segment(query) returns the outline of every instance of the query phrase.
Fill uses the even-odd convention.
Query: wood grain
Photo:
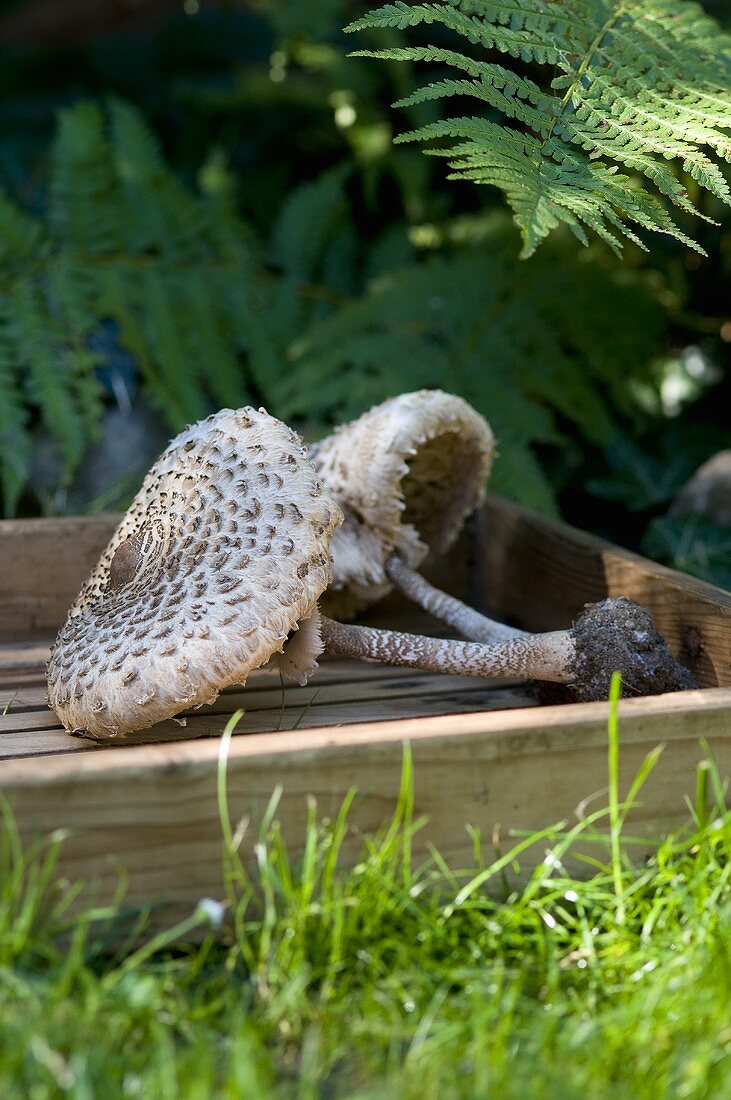
[[[276,785],[283,791],[277,814],[287,842],[296,855],[302,844],[308,797],[316,796],[320,814],[332,816],[351,786],[359,790],[343,858],[356,860],[362,834],[382,827],[392,813],[398,789],[403,741],[410,741],[414,758],[417,815],[427,814],[429,824],[417,835],[417,856],[433,841],[455,868],[468,862],[472,843],[464,827],[474,825],[488,838],[498,826],[504,849],[513,830],[537,829],[562,819],[574,820],[579,801],[593,795],[592,808],[606,803],[606,703],[542,708],[538,724],[535,712],[523,710],[438,717],[234,738],[227,768],[232,816],[251,820],[241,853],[250,867],[259,823]],[[0,764],[0,783],[26,839],[52,828],[69,828],[72,834],[64,844],[59,871],[72,879],[98,878],[101,896],[110,896],[121,864],[130,876],[127,901],[131,904],[159,901],[189,908],[202,896],[221,897],[221,836],[215,789],[218,744],[208,740],[47,757],[41,770],[32,759]],[[663,741],[666,747],[631,818],[631,833],[652,836],[688,815],[683,796],[693,794],[696,764],[703,756],[700,739],[708,739],[723,775],[731,771],[731,688],[627,701],[621,704],[621,769],[623,790],[651,747]],[[525,857],[525,868],[544,858],[542,847]]]
[[[246,711],[236,730],[239,736],[276,731],[294,731],[321,726],[335,727],[355,723],[373,723],[392,718],[424,718],[446,714],[469,714],[479,711],[513,709],[530,709],[534,702],[522,691],[511,689],[448,692],[443,689],[439,691],[397,694],[384,698],[368,697],[326,705],[317,704],[307,709],[290,708],[281,713],[275,708]],[[161,742],[182,741],[199,738],[219,738],[230,716],[229,712],[192,715],[186,718],[184,726],[174,719],[128,735],[123,739],[101,743],[67,734],[49,711],[50,720],[44,715],[33,712],[18,715],[0,729],[0,761],[14,757],[31,757],[53,753],[78,753],[93,748],[117,750],[127,745],[150,745]]]
[[[67,734],[45,701],[45,673],[42,660],[47,648],[16,643],[0,644],[0,759],[78,753],[101,747],[116,749],[123,745],[178,741],[206,737],[219,737],[231,714],[240,708],[246,711],[237,728],[237,735],[374,721],[395,718],[536,706],[536,700],[512,681],[485,681],[469,677],[452,677],[367,663],[326,658],[306,687],[281,681],[277,670],[260,670],[252,674],[246,686],[226,689],[212,705],[182,712],[179,720],[164,721],[153,727],[103,745]],[[19,653],[27,679],[18,683]],[[399,627],[398,617],[391,624]]]
[[[401,676],[373,677],[363,681],[352,677],[334,680],[327,679],[329,664],[322,669],[322,678],[317,672],[305,687],[289,683],[260,686],[254,682],[221,694],[213,704],[180,712],[184,716],[228,715],[241,708],[248,712],[269,711],[278,715],[284,712],[288,723],[296,720],[305,708],[331,706],[335,704],[378,700],[384,706],[391,698],[407,698],[440,694],[450,697],[461,694],[476,700],[474,709],[482,709],[480,703],[497,689],[507,686],[510,681],[484,681],[472,677],[446,676],[401,670]],[[60,723],[45,701],[45,685],[20,686],[15,694],[3,690],[0,680],[0,734],[33,721],[35,728],[60,728]]]
[[[55,634],[64,620],[67,611],[117,525],[119,516],[98,516],[0,521],[0,636],[25,637],[37,634]]]

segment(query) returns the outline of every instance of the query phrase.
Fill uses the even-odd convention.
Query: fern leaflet
[[[633,227],[667,234],[689,247],[702,251],[668,213],[664,199],[687,215],[702,215],[678,175],[679,169],[723,203],[731,202],[728,184],[718,162],[731,162],[731,40],[699,6],[686,0],[502,0],[439,0],[421,5],[396,1],[355,20],[346,30],[436,28],[440,39],[446,30],[487,54],[487,58],[435,45],[355,51],[357,56],[429,63],[453,72],[414,91],[395,105],[409,107],[425,101],[467,97],[482,103],[484,114],[445,119],[399,135],[396,141],[453,141],[430,150],[450,159],[451,178],[496,186],[504,192],[523,236],[523,256],[530,256],[553,228],[564,223],[585,244],[587,226],[619,253],[624,235],[644,247]],[[509,69],[493,60],[494,52],[510,56],[519,64]],[[539,83],[533,77],[536,65],[544,78]],[[501,115],[513,125],[495,121]]]

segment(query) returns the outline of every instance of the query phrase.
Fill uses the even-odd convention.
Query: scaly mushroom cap
[[[385,595],[391,586],[383,571],[386,560],[396,551],[414,569],[431,553],[440,554],[447,550],[457,536],[465,520],[481,501],[494,453],[494,437],[486,421],[463,399],[438,391],[423,390],[389,399],[310,448],[310,456],[322,481],[341,506],[346,520],[332,538],[333,580],[323,603],[329,613],[345,618]]]
[[[48,700],[68,730],[106,739],[149,726],[188,707],[212,702],[225,686],[244,683],[249,672],[282,653],[289,635],[313,615],[317,599],[330,581],[329,541],[333,530],[342,518],[338,507],[322,487],[298,437],[288,427],[259,409],[246,408],[235,411],[226,409],[184,430],[159,457],[75,602],[56,641],[48,669]],[[305,679],[321,649],[315,615],[290,655],[282,657],[282,670]]]

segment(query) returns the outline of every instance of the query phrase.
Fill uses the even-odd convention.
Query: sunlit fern
[[[410,4],[396,0],[351,23],[348,31],[419,28],[438,40],[433,44],[360,51],[356,55],[439,65],[440,77],[402,99],[395,106],[411,106],[425,101],[468,97],[480,102],[480,114],[445,118],[399,135],[396,141],[441,141],[428,151],[448,158],[453,178],[496,186],[504,192],[523,236],[523,255],[529,256],[552,229],[564,222],[584,244],[588,226],[618,252],[622,234],[641,244],[634,228],[665,233],[691,247],[699,248],[667,210],[667,200],[682,212],[681,224],[700,214],[678,170],[724,203],[729,203],[729,187],[717,161],[731,161],[731,40],[699,5],[683,0],[452,0]],[[496,62],[499,53],[513,60],[508,68]],[[456,50],[461,40],[468,52]]]

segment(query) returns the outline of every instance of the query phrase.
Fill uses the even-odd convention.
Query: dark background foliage
[[[630,245],[620,261],[598,242],[585,249],[558,232],[528,261],[518,260],[519,240],[499,193],[447,181],[445,164],[413,147],[392,145],[393,134],[439,117],[429,102],[400,112],[389,105],[412,90],[418,74],[409,66],[347,57],[354,45],[398,45],[399,34],[387,31],[356,44],[341,28],[366,7],[351,0],[252,0],[248,3],[134,2],[31,0],[0,3],[0,185],[13,205],[5,220],[3,281],[15,288],[17,257],[10,235],[18,206],[34,218],[47,255],[68,269],[75,257],[93,275],[79,299],[74,378],[86,371],[95,386],[67,392],[61,412],[48,413],[49,370],[61,370],[72,341],[47,290],[36,323],[58,333],[42,368],[34,357],[45,338],[30,325],[21,345],[10,305],[6,329],[13,348],[29,347],[27,369],[6,368],[19,434],[3,429],[4,458],[26,456],[3,483],[5,511],[32,514],[119,506],[165,439],[186,420],[227,402],[262,402],[311,437],[398,390],[438,385],[462,394],[490,419],[501,442],[494,488],[724,585],[731,583],[729,530],[665,514],[676,492],[699,464],[729,442],[731,220],[719,203],[685,182],[702,211],[722,224],[685,226],[707,251],[707,259],[660,236],[649,241],[649,255]],[[80,224],[102,224],[102,202],[88,166],[108,163],[120,222],[90,260],[80,245]],[[94,288],[117,262],[133,274],[149,268],[151,293],[116,310]],[[176,205],[198,235],[183,248],[166,219]],[[142,233],[139,210],[151,211],[154,191],[159,226]],[[89,191],[73,218],[61,167],[71,191]],[[198,322],[182,326],[183,300],[198,304]],[[704,8],[731,24],[726,3],[708,1]],[[99,138],[87,110],[99,103]],[[139,185],[139,202],[129,201],[131,176]],[[145,347],[167,342],[147,364]],[[131,317],[142,318],[136,344]]]

